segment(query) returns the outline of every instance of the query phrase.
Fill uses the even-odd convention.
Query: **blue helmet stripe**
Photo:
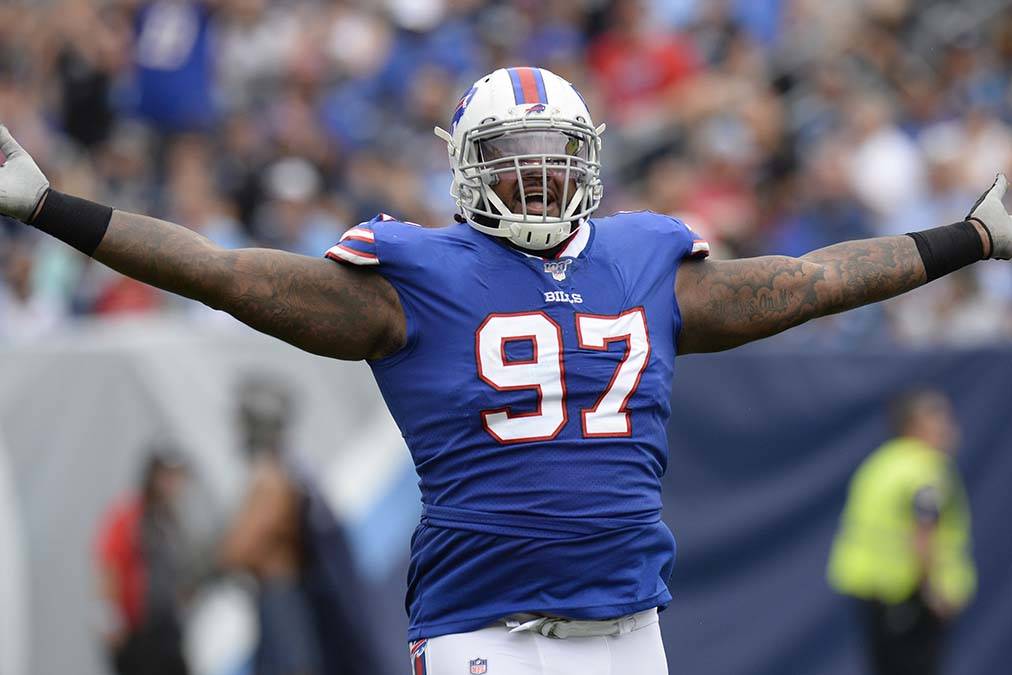
[[[508,71],[510,75],[514,93],[515,103],[519,104],[524,102],[524,96],[518,70],[515,68],[509,68]]]
[[[547,104],[547,97],[544,79],[540,68],[533,68],[532,71],[535,77],[539,98],[538,102]]]

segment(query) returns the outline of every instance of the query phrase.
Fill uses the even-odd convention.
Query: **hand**
[[[965,220],[974,220],[985,228],[991,237],[992,245],[991,258],[1004,259],[1012,259],[1012,219],[1004,207],[1002,200],[1008,186],[1008,182],[1005,176],[999,172],[993,184],[978,200],[971,209]]]
[[[49,188],[49,182],[30,155],[23,149],[11,135],[5,126],[0,123],[0,149],[7,160],[0,167],[0,215],[5,215],[26,222],[32,217]]]

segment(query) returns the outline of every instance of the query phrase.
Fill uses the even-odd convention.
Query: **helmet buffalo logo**
[[[451,132],[453,131],[463,115],[472,98],[473,98],[477,90],[477,86],[472,86],[464,96],[462,96],[457,105],[451,120]]]
[[[469,661],[470,671],[471,675],[484,675],[487,671],[487,659],[478,658]]]
[[[541,103],[536,103],[526,110],[525,115],[528,115],[536,113],[543,113],[546,109],[545,104]]]

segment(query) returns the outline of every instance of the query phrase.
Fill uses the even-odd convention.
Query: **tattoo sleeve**
[[[679,353],[709,352],[727,349],[775,334],[815,318],[890,298],[924,284],[926,280],[925,270],[914,240],[907,235],[846,242],[814,251],[800,258],[773,256],[723,261],[690,261],[681,266],[676,281],[676,292],[682,317],[682,328],[679,337]]]
[[[225,311],[254,328],[316,354],[350,360],[381,357],[397,350],[405,340],[404,316],[395,290],[379,274],[349,268],[331,261],[266,249],[223,250],[190,229],[152,218],[116,211],[105,235],[92,257],[127,276]]]

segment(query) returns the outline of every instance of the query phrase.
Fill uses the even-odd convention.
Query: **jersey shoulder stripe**
[[[340,243],[328,249],[325,256],[330,259],[339,262],[363,266],[380,264],[378,256],[374,253],[359,250],[350,244]]]
[[[396,235],[391,233],[391,227],[394,232],[402,230],[407,225],[409,231],[425,229],[418,224],[407,221],[400,221],[385,213],[380,213],[371,220],[360,224],[347,230],[341,237],[337,244],[326,251],[325,257],[342,263],[365,266],[374,265],[380,265],[383,261],[380,255],[377,237],[377,231],[385,236],[388,243]]]
[[[685,241],[685,245],[682,255],[687,258],[692,258],[701,259],[709,256],[710,252],[710,247],[708,241],[693,230],[680,219],[662,214],[652,214],[664,223],[666,229],[668,226],[673,228],[672,234]]]
[[[378,252],[374,233],[371,226],[374,220],[349,229],[341,237],[338,243],[329,249],[324,255],[328,258],[342,263],[366,266],[380,264]]]
[[[367,226],[358,226],[348,230],[342,235],[341,240],[343,241],[347,240],[364,242],[365,243],[375,243],[375,233]]]
[[[689,257],[703,258],[709,256],[710,250],[709,243],[702,239],[695,239],[692,244],[692,247],[689,253]]]
[[[662,241],[671,241],[672,236],[676,243],[677,255],[681,258],[706,258],[710,253],[710,246],[706,239],[694,231],[678,218],[647,210],[619,211],[612,215],[596,220],[599,222],[617,225],[626,233],[635,229],[647,236],[659,236]]]

